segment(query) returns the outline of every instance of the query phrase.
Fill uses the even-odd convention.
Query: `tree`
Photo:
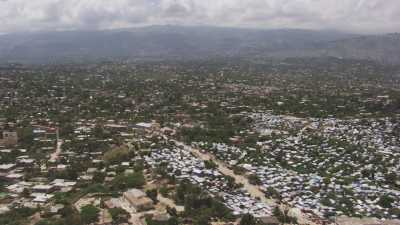
[[[74,127],[72,123],[68,122],[66,123],[64,122],[60,128],[60,135],[61,137],[65,137],[71,134],[73,134],[74,131]]]
[[[232,219],[233,217],[233,215],[231,210],[225,206],[222,202],[217,200],[213,198],[212,199],[212,211],[214,212],[214,216],[219,217],[217,218]]]
[[[103,183],[106,176],[106,174],[102,172],[98,171],[96,171],[93,175],[93,181],[97,183]]]
[[[153,189],[151,190],[147,190],[146,193],[149,198],[153,200],[153,202],[157,203],[155,202],[159,201],[157,199],[158,193],[157,189]]]
[[[65,220],[65,224],[74,224],[78,225],[82,224],[81,218],[79,214],[76,212],[75,207],[68,203],[68,205],[67,203],[63,209],[61,209],[60,213],[64,219]]]
[[[113,183],[112,185],[114,189],[118,189],[119,190],[129,188],[140,188],[145,184],[145,180],[144,176],[142,172],[134,172],[136,173],[131,173],[127,175],[122,174],[118,176],[112,181]]]
[[[392,204],[396,201],[393,198],[388,195],[384,195],[379,199],[378,203],[381,207],[386,208],[392,208]]]
[[[134,172],[136,173],[128,174],[126,177],[126,183],[128,188],[141,188],[146,182],[145,183],[145,178],[143,174],[143,172]]]
[[[26,223],[25,219],[31,216],[38,211],[36,210],[38,209],[34,209],[23,207],[19,207],[21,208],[13,208],[9,211],[5,213],[0,215],[0,224],[9,225],[21,225]]]
[[[124,147],[118,147],[109,151],[105,153],[103,157],[104,161],[108,164],[113,164],[120,163],[129,158],[130,152],[128,148],[129,147],[122,146]]]
[[[174,216],[172,217],[168,220],[167,225],[179,225],[179,220]]]
[[[242,218],[240,222],[240,225],[256,225],[256,221],[254,217],[253,216],[249,214],[245,214]]]
[[[282,199],[281,195],[280,194],[277,190],[272,187],[268,187],[266,191],[266,197],[273,198],[280,200]]]
[[[57,192],[56,194],[55,192],[54,199],[56,204],[68,204],[70,200],[70,195],[72,194],[68,193],[62,192]]]
[[[97,124],[93,130],[93,134],[96,138],[100,138],[102,139],[106,138],[106,135],[104,131],[103,127],[102,127],[98,125]]]
[[[83,223],[85,224],[89,224],[97,222],[99,218],[99,214],[100,210],[96,207],[92,205],[88,205],[81,208],[81,212],[80,215]]]
[[[197,225],[210,225],[210,216],[206,214],[202,213],[198,215],[197,215],[194,221],[194,224]]]
[[[72,180],[76,180],[78,177],[78,173],[75,168],[69,167],[71,168],[68,168],[66,172],[67,176],[67,179]]]
[[[28,126],[18,129],[18,136],[20,141],[23,146],[29,146],[33,144],[33,130],[32,126],[28,125]]]
[[[167,213],[175,217],[178,216],[178,213],[176,209],[172,207],[167,206],[166,209]]]
[[[65,225],[66,223],[61,219],[44,219],[42,220],[41,220],[34,225]]]
[[[102,184],[93,184],[89,186],[84,189],[83,192],[88,193],[104,193],[108,192],[108,188]]]
[[[273,210],[273,214],[280,222],[284,223],[297,224],[297,219],[294,217],[290,217],[288,214],[288,210],[284,210],[282,211],[277,205]]]
[[[260,179],[257,175],[253,174],[248,177],[249,181],[250,184],[257,185],[261,185],[262,183]]]
[[[245,174],[246,170],[242,167],[235,165],[234,167],[233,165],[233,170],[236,175],[241,175]]]
[[[228,187],[233,189],[234,188],[236,187],[236,183],[234,178],[230,176],[225,176],[225,179],[226,177]]]
[[[111,216],[113,220],[113,224],[119,224],[128,222],[129,217],[130,219],[130,214],[128,212],[121,208],[112,208],[108,210],[111,215]]]
[[[398,177],[396,173],[392,172],[390,173],[389,173],[386,175],[385,176],[386,183],[394,185],[396,185],[396,181],[398,180]]]
[[[28,198],[30,197],[31,193],[29,189],[25,188],[24,188],[22,193],[21,193],[23,197]]]
[[[208,169],[214,169],[218,168],[218,166],[214,161],[210,160],[206,160],[205,162],[204,160],[205,168]]]
[[[159,191],[160,194],[165,197],[168,197],[169,189],[166,187],[164,186],[160,188]]]

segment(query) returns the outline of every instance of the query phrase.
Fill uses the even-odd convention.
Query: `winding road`
[[[201,150],[185,144],[182,142],[172,139],[170,139],[164,135],[161,136],[166,140],[173,141],[177,147],[178,146],[182,147],[186,150],[189,151],[196,157],[202,160],[210,160],[214,162],[218,167],[219,172],[227,176],[234,177],[236,184],[242,184],[243,186],[252,197],[257,199],[273,208],[278,205],[274,199],[266,198],[265,194],[261,191],[260,186],[255,185],[251,184],[246,176],[242,175],[238,175],[233,172],[223,161],[217,159],[214,155],[203,150]],[[292,210],[297,212],[296,215],[299,224],[315,225],[319,224],[310,220],[306,214],[300,212],[300,210],[293,208],[293,209],[286,205],[279,205],[282,207],[289,208]]]

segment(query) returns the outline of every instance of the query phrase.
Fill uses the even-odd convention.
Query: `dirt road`
[[[237,175],[230,169],[228,167],[224,162],[219,160],[212,154],[192,147],[176,140],[171,140],[178,146],[182,147],[186,150],[191,152],[195,156],[203,160],[211,160],[218,165],[218,169],[222,174],[233,177],[238,184],[243,184],[243,186],[252,197],[260,199],[261,202],[268,204],[271,208],[275,207],[277,203],[272,199],[266,198],[264,193],[261,191],[259,186],[250,184],[248,178],[242,175]],[[291,209],[297,212],[296,214],[299,224],[317,225],[317,224],[308,219],[308,216],[302,213],[297,209]],[[287,207],[289,206],[284,206]]]
[[[50,161],[56,161],[61,153],[62,151],[62,144],[65,142],[61,139],[60,138],[57,142],[57,146],[55,152],[51,154],[50,159]]]
[[[251,184],[247,178],[248,177],[246,177],[242,175],[238,175],[233,172],[233,170],[229,169],[225,163],[215,158],[215,156],[209,153],[203,152],[201,150],[185,145],[185,148],[188,150],[197,157],[203,160],[211,160],[218,165],[218,170],[223,174],[234,178],[236,183],[238,184],[242,184],[244,188],[248,191],[253,198],[258,198],[262,202],[266,203],[272,207],[275,205],[275,201],[273,199],[269,199],[265,197],[265,194],[261,191],[259,186]]]

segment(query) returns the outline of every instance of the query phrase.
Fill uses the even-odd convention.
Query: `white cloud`
[[[398,32],[400,28],[400,1],[396,0],[0,0],[0,33],[5,32],[24,31],[28,30],[99,29],[160,24],[195,25],[240,26],[266,28],[300,28],[323,29],[335,29],[358,32]]]

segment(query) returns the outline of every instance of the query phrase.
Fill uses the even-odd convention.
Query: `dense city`
[[[302,59],[293,58],[284,60],[258,60],[222,59],[175,62],[106,62],[93,64],[37,65],[5,64],[0,67],[0,224],[9,225],[119,224],[148,225],[207,225],[350,224],[400,224],[400,67],[363,61],[334,58]]]

